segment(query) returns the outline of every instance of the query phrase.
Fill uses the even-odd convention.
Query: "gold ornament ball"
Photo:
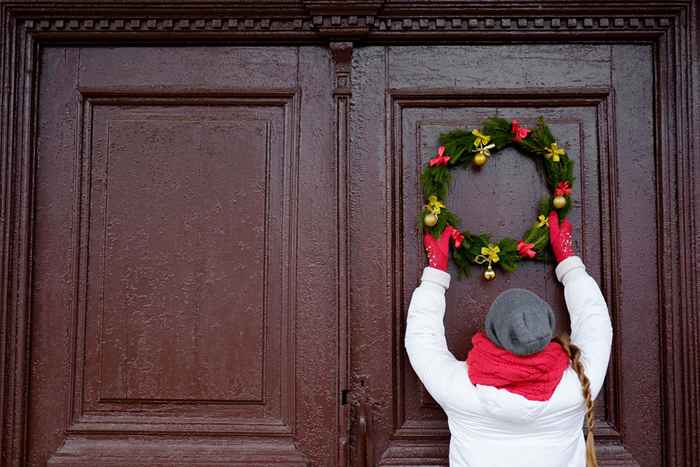
[[[566,206],[567,201],[565,197],[563,196],[556,196],[553,200],[553,206],[557,209],[561,209]]]
[[[432,213],[430,213],[424,216],[424,224],[429,227],[432,227],[436,225],[438,221],[438,219],[436,215]]]
[[[496,275],[495,271],[493,270],[491,266],[489,266],[483,275],[484,279],[488,281],[491,281],[495,279]]]
[[[474,157],[473,161],[476,166],[480,167],[484,165],[487,161],[487,157],[483,154],[478,154]]]

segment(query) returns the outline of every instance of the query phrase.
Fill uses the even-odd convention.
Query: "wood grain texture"
[[[335,261],[328,261],[327,251],[337,249],[334,231],[312,229],[299,218],[308,212],[336,212],[335,161],[320,158],[332,147],[331,81],[317,78],[318,67],[330,67],[327,52],[319,48],[269,48],[265,59],[253,48],[213,49],[208,58],[194,48],[141,48],[125,49],[46,48],[40,66],[57,79],[40,80],[33,203],[32,306],[30,387],[27,442],[21,465],[130,464],[190,464],[299,465],[335,463],[337,436],[323,426],[336,420],[336,354],[337,337]],[[154,70],[135,81],[132,66],[149,58]],[[301,63],[305,70],[291,74],[275,70]],[[206,60],[217,64],[219,73],[207,72]],[[304,109],[313,109],[313,116],[301,119]],[[324,195],[299,198],[300,192]],[[224,439],[231,442],[224,450],[218,448]]]
[[[700,14],[697,1],[616,0],[607,2],[461,1],[280,1],[216,3],[171,1],[145,7],[140,1],[45,2],[24,0],[0,2],[2,30],[0,124],[1,177],[0,230],[0,464],[15,467],[33,464],[32,445],[27,438],[29,420],[43,413],[48,418],[61,403],[33,406],[30,401],[32,371],[39,371],[47,379],[63,377],[72,364],[69,358],[57,366],[36,365],[29,350],[52,337],[51,330],[62,324],[59,314],[49,314],[39,327],[32,296],[42,285],[32,271],[37,267],[35,222],[41,215],[59,225],[63,218],[55,203],[38,212],[36,174],[43,167],[36,155],[43,150],[38,136],[58,121],[41,122],[39,78],[50,77],[56,84],[68,77],[63,67],[82,68],[75,48],[66,48],[65,63],[41,64],[42,50],[67,44],[106,45],[125,58],[100,76],[103,80],[115,75],[114,84],[138,85],[144,61],[128,60],[135,49],[117,46],[138,43],[160,44],[163,58],[186,43],[190,45],[283,45],[357,41],[357,45],[500,43],[545,43],[559,47],[583,42],[647,47],[653,59],[651,67],[619,48],[620,67],[611,77],[614,94],[622,93],[622,101],[653,100],[653,120],[644,122],[653,134],[653,167],[642,161],[643,182],[653,177],[655,188],[638,193],[646,202],[632,205],[638,216],[656,216],[656,241],[651,247],[657,263],[634,279],[635,285],[657,291],[657,314],[644,314],[642,323],[629,322],[631,345],[645,348],[649,338],[660,350],[658,358],[646,359],[615,349],[622,361],[640,371],[651,371],[649,361],[661,368],[659,400],[639,393],[642,389],[625,385],[632,392],[608,394],[606,407],[619,407],[605,415],[624,440],[638,452],[640,465],[650,464],[661,448],[661,465],[690,467],[700,464],[700,357],[700,321],[696,312],[699,297],[700,189],[694,180],[700,175],[697,153],[700,142],[697,130],[700,75],[698,37]],[[391,193],[384,190],[373,192],[373,204],[359,203],[355,184],[385,170],[385,134],[361,113],[353,113],[351,131],[344,133],[340,126],[333,137],[326,124],[363,105],[382,116],[387,109],[384,77],[367,75],[368,65],[384,59],[373,52],[354,53],[353,81],[369,89],[363,97],[354,92],[351,102],[337,97],[334,118],[332,91],[329,53],[302,48],[298,56],[300,82],[313,83],[314,91],[301,93],[300,137],[310,152],[330,153],[350,141],[344,173],[341,147],[336,158],[300,160],[298,171],[317,171],[319,183],[300,180],[299,188],[329,187],[335,193],[297,206],[329,209],[338,225],[348,225],[327,231],[312,230],[308,242],[299,237],[300,247],[313,266],[305,278],[307,285],[333,278],[334,290],[317,294],[298,308],[297,320],[310,320],[295,337],[311,353],[316,326],[330,330],[345,342],[353,365],[375,364],[386,376],[374,381],[367,372],[342,369],[343,353],[331,339],[318,345],[334,351],[314,352],[310,362],[295,353],[294,360],[317,378],[331,378],[333,389],[318,394],[301,386],[295,425],[309,458],[300,457],[292,443],[258,445],[266,458],[240,452],[244,447],[233,442],[230,450],[212,443],[212,465],[270,465],[332,464],[338,450],[311,432],[302,431],[319,416],[337,419],[329,424],[342,437],[344,428],[337,389],[350,388],[349,400],[364,400],[381,408],[384,400],[373,400],[374,390],[390,392],[394,363],[370,362],[371,350],[382,343],[363,334],[374,325],[393,330],[396,324],[382,301],[369,298],[387,296],[386,284],[365,279],[386,264],[393,241],[355,250],[352,244],[367,233],[349,220],[358,213],[372,220],[379,234],[387,235],[391,220],[381,210]],[[227,54],[221,54],[212,65],[205,60],[184,73],[159,76],[168,86],[144,90],[152,95],[168,91],[187,95],[207,83],[244,79],[238,72],[257,67],[255,58],[239,69],[225,67]],[[603,266],[607,272],[626,267],[629,273],[601,277],[607,290],[612,292],[623,321],[628,307],[643,305],[625,290],[639,259],[630,256]],[[396,449],[394,466],[444,460],[444,448],[425,440]],[[660,446],[635,444],[649,419],[636,407],[636,399],[662,421]],[[77,133],[77,104],[50,109],[64,117],[54,133],[69,142]],[[636,66],[653,84],[652,96],[625,94],[625,75],[636,76]],[[611,183],[608,200],[603,193],[602,214],[635,201]],[[162,446],[155,442],[133,449],[152,465],[168,465],[173,459],[157,459]],[[604,139],[631,137],[624,118],[598,129]],[[627,246],[639,241],[603,227],[602,246]],[[369,322],[342,327],[344,313],[354,313],[358,306],[369,312]],[[259,87],[299,87],[285,65],[268,76],[292,78],[292,83],[273,80]],[[59,243],[47,244],[53,252],[45,261],[60,261],[74,253]],[[75,156],[71,154],[54,160],[57,173],[70,173]],[[58,308],[71,303],[70,287],[48,297]],[[605,455],[607,465],[629,465],[629,458],[613,451]],[[106,453],[124,453],[124,444],[103,445],[91,459]],[[375,426],[393,427],[392,414],[375,419]],[[73,448],[87,453],[91,446],[73,444],[65,448],[67,463]],[[617,98],[613,112],[619,116],[635,111],[621,108]],[[600,179],[625,170],[610,165]],[[324,317],[304,310],[335,310]],[[347,193],[346,213],[337,197]],[[170,447],[183,441],[161,437]],[[635,151],[650,151],[629,140]],[[349,239],[347,253],[337,244]],[[653,282],[650,269],[663,273]],[[334,72],[338,80],[344,72],[342,65]],[[74,228],[65,222],[57,233]],[[189,58],[193,64],[199,54],[194,49]],[[61,234],[42,239],[57,242]],[[63,149],[60,144],[50,149],[57,154]],[[378,434],[377,446],[388,441]],[[202,73],[210,65],[217,73]],[[602,257],[615,258],[605,248]],[[209,55],[222,50],[210,46]],[[54,279],[70,280],[70,273]]]

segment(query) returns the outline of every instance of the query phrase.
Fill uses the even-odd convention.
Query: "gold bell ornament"
[[[436,225],[438,221],[438,216],[433,213],[429,213],[424,216],[424,224],[428,227],[432,227]]]
[[[563,196],[555,196],[553,200],[553,206],[557,209],[561,209],[566,206],[567,202],[565,197]]]
[[[480,145],[472,151],[476,153],[473,159],[473,162],[476,166],[481,167],[485,164],[490,156],[490,149],[496,148],[494,143],[486,145]]]
[[[490,281],[494,280],[496,276],[496,274],[491,265],[492,264],[489,264],[484,272],[483,276],[485,280]]]
[[[554,191],[554,197],[552,202],[555,209],[561,209],[567,205],[567,200],[565,196],[571,195],[572,191],[571,184],[569,181],[560,181],[557,185]]]
[[[482,153],[478,153],[480,154],[475,155],[473,161],[476,166],[481,167],[487,162],[487,157]]]
[[[428,197],[428,202],[425,207],[429,212],[425,215],[423,220],[425,225],[428,227],[432,227],[436,225],[438,221],[438,214],[440,214],[442,208],[445,208],[445,205],[438,199],[436,195],[432,195]]]
[[[472,133],[475,137],[474,143],[475,149],[472,150],[472,152],[476,153],[473,159],[473,163],[478,167],[482,167],[487,161],[488,157],[490,157],[490,149],[496,148],[494,143],[489,144],[491,137],[487,135],[482,134],[478,129],[473,129]]]

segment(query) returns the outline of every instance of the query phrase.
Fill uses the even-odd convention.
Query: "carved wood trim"
[[[553,2],[544,8],[541,2],[519,2],[515,5],[500,5],[489,2],[456,1],[437,6],[430,1],[402,2],[387,2],[383,0],[351,1],[345,2],[314,0],[295,4],[267,2],[257,6],[233,4],[227,7],[202,5],[197,8],[179,4],[152,6],[145,10],[141,5],[125,6],[116,9],[104,4],[86,6],[69,2],[54,4],[49,11],[42,5],[18,2],[6,4],[4,15],[38,39],[51,41],[58,40],[112,41],[116,39],[171,41],[174,35],[219,40],[231,38],[265,40],[291,39],[295,41],[320,41],[349,39],[396,40],[468,39],[475,40],[554,38],[558,40],[595,39],[606,41],[614,39],[653,40],[675,26],[676,21],[687,8],[687,2],[660,3],[656,2],[610,2],[604,7],[593,8],[571,2]]]
[[[334,66],[335,80],[335,146],[337,170],[337,224],[338,263],[337,268],[338,278],[338,331],[339,339],[338,362],[338,393],[341,398],[339,409],[337,430],[339,438],[337,461],[339,466],[350,463],[350,404],[348,400],[350,361],[349,309],[350,303],[350,274],[348,245],[350,245],[350,231],[345,220],[349,218],[350,159],[348,154],[350,142],[349,120],[350,116],[351,76],[353,43],[348,42],[334,42],[329,44]]]
[[[700,271],[700,259],[698,255],[698,220],[693,217],[699,199],[693,198],[693,167],[698,161],[691,148],[699,148],[700,137],[689,130],[700,116],[700,109],[690,107],[693,81],[697,84],[699,76],[696,67],[694,80],[689,66],[692,62],[691,51],[698,46],[692,43],[688,32],[698,28],[698,2],[693,2],[694,11],[682,10],[677,19],[679,26],[671,29],[656,42],[655,97],[656,114],[655,130],[659,136],[656,140],[658,190],[662,195],[657,201],[661,215],[658,222],[659,251],[675,251],[674,256],[660,255],[658,268],[665,273],[659,279],[659,309],[663,311],[660,334],[664,346],[661,360],[665,378],[660,382],[665,397],[663,406],[667,465],[691,466],[700,463],[700,394],[700,352],[697,347],[700,340],[700,321],[697,311],[700,298],[696,288]]]
[[[120,440],[101,439],[98,443],[82,438],[70,438],[50,458],[47,464],[52,466],[73,467],[80,465],[104,465],[106,458],[113,465],[134,467],[139,465],[135,459],[146,460],[151,467],[170,467],[176,462],[180,465],[200,465],[205,454],[208,466],[241,465],[256,467],[264,467],[272,465],[287,467],[309,467],[309,461],[298,450],[291,439],[280,438],[261,442],[255,450],[246,449],[245,440],[236,442],[226,440],[222,442],[210,441],[200,444],[190,454],[180,455],[175,461],[172,457],[172,447],[182,443],[187,443],[187,439],[170,438],[165,440],[141,439],[133,439],[126,443]],[[75,456],[79,451],[80,457]]]
[[[415,2],[356,1],[338,2],[320,0],[292,3],[241,4],[224,7],[219,3],[180,4],[176,2],[147,7],[118,3],[74,4],[69,2],[37,3],[22,1],[0,3],[2,43],[0,150],[2,155],[0,258],[0,366],[2,385],[0,393],[0,455],[3,465],[18,467],[24,463],[31,316],[29,298],[31,280],[34,146],[36,115],[37,52],[44,43],[120,43],[144,40],[171,43],[182,41],[208,43],[235,40],[242,44],[268,42],[303,43],[353,39],[371,43],[487,41],[648,42],[655,46],[657,160],[660,250],[677,252],[660,258],[662,270],[666,272],[659,285],[663,323],[661,331],[664,401],[665,465],[689,467],[700,464],[700,357],[700,318],[695,310],[699,302],[698,203],[693,177],[699,166],[693,155],[700,145],[700,137],[693,129],[700,116],[700,109],[692,104],[700,77],[697,65],[698,2],[694,0],[674,1],[616,1],[592,4],[565,1],[539,2],[496,3],[483,1]]]
[[[297,40],[313,41],[367,39],[375,41],[433,40],[438,39],[461,40],[466,39],[478,41],[504,39],[547,38],[560,40],[568,35],[577,39],[602,40],[618,39],[633,40],[652,40],[666,32],[672,25],[673,17],[663,16],[606,16],[602,17],[581,15],[536,17],[503,13],[489,17],[467,16],[434,16],[414,17],[396,16],[320,15],[291,17],[229,16],[167,16],[134,19],[129,17],[102,19],[98,16],[66,16],[58,18],[47,18],[31,15],[19,21],[25,30],[34,34],[38,40],[100,41],[105,40],[171,40],[173,35],[190,37],[194,34],[201,38],[220,40],[224,38],[278,40],[284,37]]]

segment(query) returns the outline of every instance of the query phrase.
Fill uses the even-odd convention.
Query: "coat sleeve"
[[[450,279],[449,273],[430,267],[425,267],[423,272],[420,285],[413,292],[408,311],[405,339],[405,346],[411,365],[423,384],[434,399],[444,408],[446,404],[455,367],[460,363],[447,348],[443,321],[445,310],[445,291],[449,287]]]
[[[570,315],[571,325],[571,342],[581,349],[581,359],[591,385],[592,398],[597,397],[605,378],[611,351],[612,337],[612,327],[607,305],[598,285],[592,277],[586,272],[584,264],[578,256],[572,256],[562,261],[556,268],[555,272],[558,279],[563,283],[566,304]]]

